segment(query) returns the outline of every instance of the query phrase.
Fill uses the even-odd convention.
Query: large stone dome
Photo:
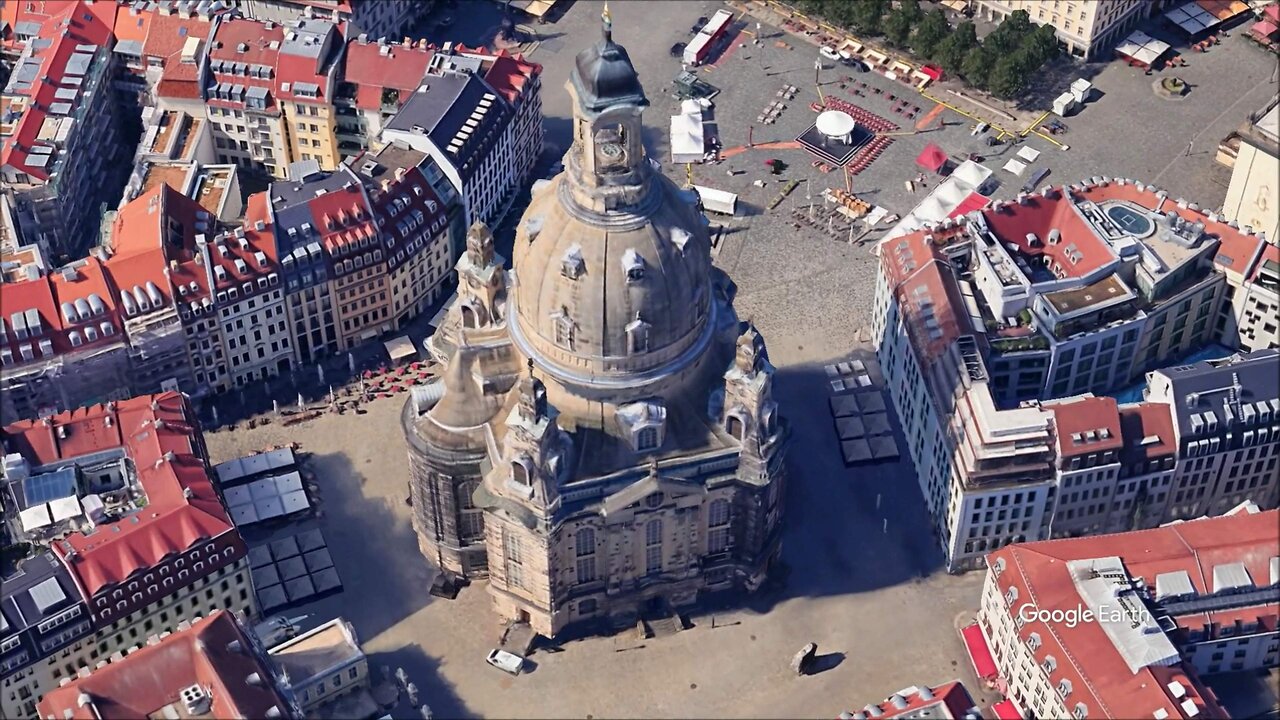
[[[515,239],[512,337],[524,355],[562,381],[575,384],[641,385],[648,379],[666,376],[697,360],[708,348],[714,329],[710,247],[706,222],[696,205],[696,194],[678,189],[644,154],[641,116],[647,101],[625,51],[610,40],[607,29],[604,41],[581,55],[567,85],[576,102],[573,143],[565,158],[565,172],[535,190]]]

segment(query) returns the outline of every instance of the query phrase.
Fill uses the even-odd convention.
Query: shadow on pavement
[[[402,691],[398,703],[388,714],[397,720],[421,720],[424,716],[420,709],[424,705],[430,709],[431,716],[438,720],[479,717],[468,709],[463,701],[456,693],[453,685],[443,678],[439,671],[439,662],[425,654],[418,644],[408,644],[394,651],[374,654],[369,657],[370,673],[376,682],[381,681],[387,672],[394,673],[396,669],[403,669],[408,682],[417,687],[417,705],[412,705],[407,694]]]

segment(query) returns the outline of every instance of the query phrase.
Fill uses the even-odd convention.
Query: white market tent
[[[384,346],[392,363],[398,363],[417,356],[417,351],[410,337],[406,335],[403,335],[384,342]]]
[[[697,193],[704,209],[710,211],[729,215],[733,215],[736,211],[737,195],[731,192],[694,184],[693,188]]]
[[[1017,153],[1017,157],[1028,163],[1031,163],[1038,159],[1041,154],[1039,151],[1029,146],[1024,145]]]
[[[699,163],[704,160],[705,148],[705,140],[701,106],[695,101],[686,100],[682,105],[680,115],[671,116],[670,143],[673,163]]]
[[[884,240],[895,238],[919,230],[926,223],[938,223],[969,207],[981,207],[985,198],[978,191],[992,174],[992,169],[971,160],[965,160],[922,201],[885,234]]]
[[[1026,165],[1018,160],[1011,159],[1007,162],[1006,162],[1002,169],[1019,177],[1026,168]]]
[[[1150,68],[1170,47],[1167,43],[1153,38],[1140,30],[1135,30],[1115,49],[1118,54],[1128,58],[1144,67]]]
[[[1189,35],[1196,35],[1217,25],[1221,22],[1219,18],[1195,2],[1191,2],[1166,12],[1165,17]]]

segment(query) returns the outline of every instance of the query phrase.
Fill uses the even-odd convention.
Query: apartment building
[[[309,631],[269,649],[270,659],[278,669],[288,692],[306,717],[322,716],[318,709],[354,692],[368,689],[371,682],[367,658],[360,646],[353,625],[340,617],[328,621]]]
[[[318,238],[330,261],[330,292],[335,311],[335,323],[339,350],[344,350],[392,330],[390,277],[388,263],[389,248],[383,248],[383,240],[363,185],[349,167],[344,166],[337,175],[343,180],[341,189],[315,198],[310,207],[316,215]]]
[[[114,32],[116,41],[117,70],[113,77],[113,86],[131,114],[139,108],[157,104],[164,108],[181,109],[203,119],[201,94],[206,55],[218,22],[226,18],[227,5],[216,0],[200,0],[188,3],[162,2],[156,3],[136,2],[118,3],[115,8]]]
[[[1114,717],[1215,718],[1228,716],[1199,675],[1277,666],[1280,644],[1276,621],[1280,602],[1277,512],[1241,512],[1221,517],[1194,520],[1136,532],[1011,545],[989,555],[975,636],[968,633],[971,654],[992,658],[998,675],[986,680],[1003,686],[1022,717]]]
[[[1274,483],[1217,484],[1206,487],[1207,505],[1178,501],[1183,431],[1171,419],[1177,404],[1149,387],[1145,402],[1122,406],[1094,395],[1118,391],[1150,369],[1178,363],[1234,326],[1242,289],[1262,265],[1261,240],[1203,213],[1192,204],[1129,181],[1099,180],[1005,203],[883,242],[873,321],[879,357],[938,536],[952,571],[980,567],[983,553],[1012,542],[1140,527],[1224,510],[1246,498],[1273,508]],[[1259,359],[1275,373],[1277,358]]]
[[[116,132],[118,107],[109,83],[114,64],[111,22],[115,8],[103,9],[79,1],[57,5],[18,3],[26,8],[14,28],[15,41],[21,48],[0,94],[0,179],[13,209],[13,220],[23,244],[37,244],[51,249],[57,256],[81,257],[97,238],[100,204],[114,206],[126,177],[120,170],[126,152]]]
[[[179,284],[172,275],[179,262],[190,258],[197,235],[213,232],[214,216],[169,186],[162,184],[124,207],[116,216],[111,238],[116,254],[106,263],[118,294],[129,351],[131,389],[134,396],[172,390],[194,393],[199,389],[187,344],[183,318],[189,315],[189,296],[194,294],[188,284]]]
[[[424,40],[397,43],[384,40],[370,40],[368,34],[361,34],[348,42],[340,87],[335,103],[338,116],[337,132],[340,150],[345,158],[367,149],[376,149],[385,123],[398,112],[410,95],[418,88],[426,74],[435,48]]]
[[[1239,144],[1223,209],[1224,217],[1262,233],[1273,243],[1280,242],[1280,189],[1274,179],[1280,175],[1280,96],[1276,96],[1263,108],[1251,114],[1238,132]]]
[[[72,720],[124,720],[145,712],[147,717],[208,717],[246,719],[279,719],[304,717],[298,707],[289,700],[256,635],[233,614],[219,609],[207,617],[179,624],[176,631],[149,638],[147,645],[122,659],[93,670],[48,693],[38,705],[39,717]]]
[[[82,638],[93,635],[93,627],[85,601],[71,575],[51,551],[42,550],[19,564],[13,572],[5,572],[0,600],[0,672],[3,677],[0,700],[6,716],[33,716],[38,698],[27,679],[39,672],[33,665],[43,658],[52,657],[65,648],[75,647]]]
[[[1280,400],[1280,351],[1269,349],[1223,359],[1161,369],[1151,374],[1146,399],[1169,404],[1180,446],[1167,519],[1222,513],[1247,499],[1267,509],[1280,502]]]
[[[313,211],[312,204],[319,196],[339,191],[347,180],[343,173],[323,173],[315,162],[295,164],[292,169],[293,180],[274,182],[269,189],[271,211],[276,245],[286,289],[286,304],[293,342],[300,363],[311,363],[323,357],[337,353],[339,349],[336,317],[329,283],[331,268],[327,250],[319,240],[320,214]]]
[[[100,256],[93,256],[64,266],[52,274],[31,280],[0,284],[0,307],[4,308],[0,331],[0,415],[6,422],[90,403],[129,396],[129,362],[120,309]]]
[[[362,33],[375,40],[400,38],[409,33],[415,21],[427,15],[435,3],[419,0],[235,0],[235,4],[245,16],[256,20],[283,23],[312,18],[326,19],[334,23],[346,23],[352,30],[352,34]]]
[[[288,122],[281,99],[276,96],[281,86],[278,74],[281,47],[287,30],[279,25],[237,18],[219,23],[206,54],[207,80],[202,90],[203,110],[206,114],[218,161],[269,176],[282,177],[293,158]]]
[[[541,97],[541,65],[525,60],[522,55],[509,53],[505,50],[490,51],[484,48],[468,48],[461,44],[446,44],[442,52],[432,56],[431,62],[432,68],[475,72],[513,108],[513,161],[519,175],[516,183],[527,182],[542,150],[544,136]]]
[[[379,225],[388,260],[392,329],[396,330],[443,298],[455,260],[450,239],[451,221],[448,207],[436,194],[422,170],[423,164],[431,164],[428,157],[415,151],[390,145],[376,155],[363,155],[352,162],[366,188]]]
[[[153,634],[175,629],[179,623],[221,608],[255,615],[246,549],[210,479],[206,451],[189,402],[179,393],[171,392],[87,407],[5,426],[0,434],[5,449],[6,521],[22,530],[22,541],[49,548],[72,576],[77,593],[82,594],[95,629],[54,654],[31,655],[25,668],[6,673],[5,698],[30,695],[29,704],[53,689],[63,678],[74,678],[95,665],[130,654]]]
[[[226,373],[213,389],[226,390],[279,375],[292,369],[295,359],[273,233],[265,194],[259,193],[249,197],[244,226],[197,245],[203,261],[212,274],[211,288],[214,294],[213,304],[221,327],[222,348],[226,359]]]
[[[433,158],[462,198],[468,222],[494,223],[509,204],[527,171],[515,164],[517,143],[515,133],[514,108],[478,75],[481,61],[453,55],[440,69],[434,69],[411,95],[399,112],[383,128],[383,142],[398,141]],[[438,53],[431,58],[434,65],[443,55]]]
[[[335,24],[323,20],[304,19],[288,24],[279,53],[277,98],[282,106],[289,131],[293,160],[314,160],[323,170],[334,170],[341,160],[336,133],[337,115],[334,100],[338,84],[338,75],[345,46],[343,37]]]
[[[1096,58],[1121,40],[1159,4],[1141,0],[977,0],[978,9],[988,21],[1001,21],[1017,10],[1025,10],[1034,24],[1054,26],[1059,40],[1070,54],[1088,59]]]

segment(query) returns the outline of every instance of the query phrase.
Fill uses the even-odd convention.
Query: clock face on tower
[[[614,168],[625,166],[626,162],[626,153],[624,148],[620,143],[612,142],[600,144],[597,150],[598,163],[603,168]]]

